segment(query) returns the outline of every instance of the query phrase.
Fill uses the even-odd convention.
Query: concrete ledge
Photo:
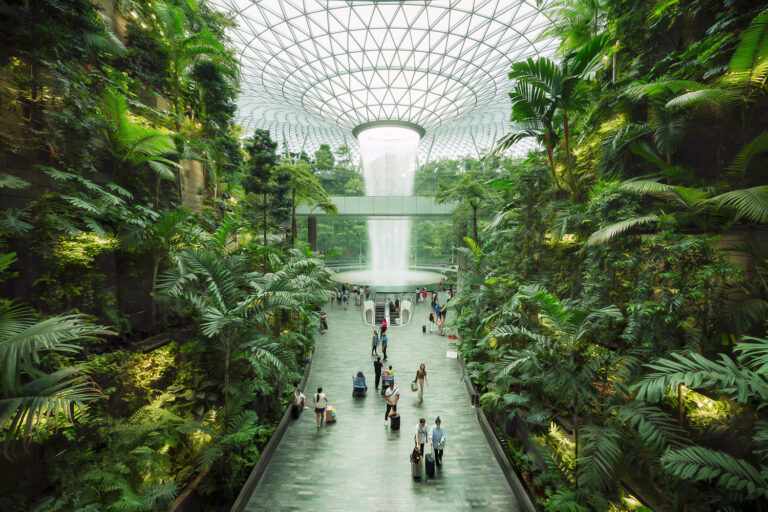
[[[240,492],[231,509],[231,512],[244,512],[260,480],[266,471],[288,427],[293,420],[291,413],[291,409],[292,403],[289,403],[278,425],[264,449]],[[310,374],[312,363],[311,357],[306,366],[300,385],[301,389],[304,390]]]
[[[514,470],[508,460],[506,454],[497,437],[495,432],[479,402],[479,395],[475,389],[473,384],[469,378],[465,381],[472,404],[475,408],[477,418],[483,432],[492,451],[520,506],[521,510],[528,512],[536,512],[536,508],[522,483]],[[460,352],[458,358],[464,375],[467,375],[465,363]]]

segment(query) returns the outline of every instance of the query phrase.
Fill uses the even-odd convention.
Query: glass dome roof
[[[351,132],[360,125],[374,122],[397,121],[418,125],[426,132],[419,146],[421,162],[441,156],[478,155],[492,146],[495,140],[509,130],[509,65],[515,61],[538,55],[552,55],[557,43],[552,39],[539,40],[540,33],[551,22],[543,12],[551,1],[514,0],[212,0],[215,6],[234,12],[239,27],[230,33],[242,64],[241,95],[239,99],[239,121],[247,132],[259,128],[268,129],[283,150],[312,152],[323,142],[334,148],[345,144],[356,154],[359,147]]]

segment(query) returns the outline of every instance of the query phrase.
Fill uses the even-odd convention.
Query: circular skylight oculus
[[[242,64],[241,95],[239,102],[239,121],[246,130],[268,129],[286,151],[313,151],[319,144],[346,145],[356,152],[357,142],[351,133],[355,127],[373,122],[398,121],[418,125],[426,131],[420,145],[421,158],[481,152],[509,130],[509,67],[512,62],[539,55],[551,55],[557,43],[550,39],[538,41],[541,33],[551,22],[542,12],[550,2],[546,0],[537,5],[536,0],[404,0],[400,1],[330,0],[212,0],[217,7],[235,12],[238,28],[230,33]]]

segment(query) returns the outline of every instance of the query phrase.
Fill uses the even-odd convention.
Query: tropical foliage
[[[462,252],[467,262],[461,273],[459,293],[452,302],[469,376],[481,390],[481,403],[498,428],[511,460],[544,510],[766,510],[765,447],[766,340],[765,225],[768,221],[764,132],[756,120],[765,114],[768,13],[759,3],[677,2],[559,1],[555,7],[560,17],[547,34],[561,37],[561,59],[533,59],[511,65],[513,131],[498,142],[496,153],[528,137],[537,140],[541,149],[499,170],[496,178],[474,181],[498,192],[502,205]]]

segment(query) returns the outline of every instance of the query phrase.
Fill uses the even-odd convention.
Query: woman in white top
[[[313,404],[317,419],[317,428],[320,428],[325,411],[328,400],[327,396],[322,392],[322,387],[317,387],[317,393],[313,397]]]

